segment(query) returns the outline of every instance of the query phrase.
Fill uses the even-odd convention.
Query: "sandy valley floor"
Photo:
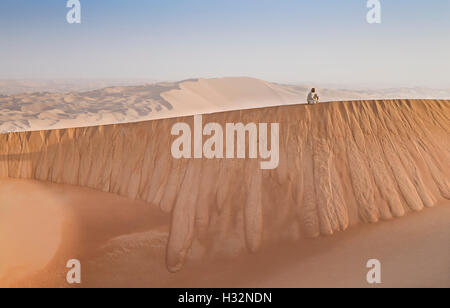
[[[169,217],[145,203],[132,201],[114,195],[77,187],[20,180],[5,179],[0,181],[0,246],[2,250],[0,257],[0,286],[22,286],[67,287],[65,261],[74,258],[80,259],[82,266],[82,287],[133,287],[137,286],[154,287],[330,287],[369,287],[365,279],[367,271],[365,266],[368,259],[377,258],[382,262],[382,287],[450,287],[450,229],[448,224],[450,217],[450,204],[440,204],[434,208],[396,220],[374,225],[359,226],[334,236],[288,243],[281,243],[276,247],[264,247],[260,253],[244,255],[236,259],[217,260],[193,258],[178,274],[170,274],[166,269],[164,261],[165,249],[169,227]]]

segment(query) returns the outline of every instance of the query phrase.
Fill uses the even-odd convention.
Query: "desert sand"
[[[155,83],[155,80],[149,79],[88,79],[82,78],[84,79],[0,79],[0,95],[31,94],[40,92],[53,93],[85,92],[86,92],[109,87],[134,86],[151,83]]]
[[[24,180],[0,180],[0,235],[0,244],[4,249],[0,259],[0,287],[74,287],[66,283],[66,261],[73,258],[80,259],[82,266],[82,287],[236,287],[240,288],[255,287],[371,287],[366,281],[366,261],[375,257],[382,262],[382,284],[377,287],[450,287],[450,249],[448,245],[450,210],[448,204],[439,204],[434,208],[410,215],[403,219],[362,226],[333,236],[314,239],[301,239],[295,242],[285,241],[268,245],[256,253],[243,252],[234,258],[203,257],[193,254],[190,261],[182,271],[172,275],[165,268],[165,248],[168,238],[170,217],[149,204],[86,188]],[[21,194],[26,189],[27,197]]]
[[[306,103],[307,95],[313,85],[290,85],[276,84],[253,78],[243,77],[228,77],[230,78],[196,79],[174,82],[164,82],[140,85],[135,85],[131,82],[122,81],[122,87],[111,81],[100,82],[76,81],[69,82],[7,81],[0,81],[0,133],[70,128],[136,122],[236,110]],[[450,97],[450,89],[441,90],[416,88],[400,88],[367,90],[324,88],[318,88],[322,102],[376,99],[444,99]],[[105,83],[112,86],[102,88]]]
[[[249,273],[240,280],[242,286],[362,285],[360,276],[366,267],[353,266],[372,253],[385,260],[388,269],[386,285],[405,285],[448,286],[448,239],[450,184],[450,100],[371,100],[331,102],[312,106],[290,104],[297,98],[282,86],[248,79],[245,87],[239,89],[242,79],[188,81],[160,92],[159,97],[176,105],[196,100],[205,113],[202,120],[219,124],[244,122],[280,123],[280,162],[276,170],[261,170],[256,159],[173,159],[170,150],[174,138],[170,133],[172,125],[179,122],[193,123],[192,115],[132,123],[0,134],[0,178],[5,178],[2,187],[6,187],[0,209],[6,215],[1,240],[8,253],[0,270],[0,283],[7,285],[64,286],[64,260],[77,257],[87,264],[86,286],[112,285],[157,286],[236,286],[238,279],[229,273]],[[34,233],[32,216],[40,219],[46,227]],[[415,277],[409,271],[416,262],[420,264],[416,281],[401,277]],[[246,110],[211,112],[215,109],[235,108],[245,104]],[[332,280],[322,269],[335,269]],[[129,272],[143,271],[136,281]],[[8,192],[29,191],[27,197]],[[192,277],[194,273],[205,273],[205,279]],[[132,89],[113,89],[119,94]],[[261,99],[263,106],[251,105]],[[269,266],[274,258],[278,266]],[[269,276],[261,276],[263,267]],[[304,271],[306,276],[295,279]],[[237,105],[230,108],[229,100]]]

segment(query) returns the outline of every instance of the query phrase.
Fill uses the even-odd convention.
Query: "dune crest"
[[[172,221],[167,250],[167,266],[172,272],[181,269],[192,247],[214,254],[238,254],[244,247],[255,252],[265,242],[333,234],[360,223],[371,223],[402,216],[412,211],[418,211],[450,198],[450,100],[393,100],[389,101],[361,101],[328,103],[315,106],[298,105],[226,112],[204,115],[204,122],[229,123],[249,122],[280,123],[280,162],[277,170],[263,171],[255,160],[239,159],[207,160],[173,159],[169,150],[174,137],[170,133],[172,125],[178,122],[192,123],[193,117],[185,117],[126,124],[4,134],[0,136],[0,177],[32,179],[82,186],[146,201],[172,214]]]
[[[6,95],[0,95],[0,133],[60,129],[136,122],[220,112],[306,103],[306,98],[310,90],[310,86],[277,84],[250,77],[225,77],[227,78],[194,79],[175,82],[166,82],[129,86],[114,86],[83,92],[74,92],[77,87],[68,93],[57,93],[41,92]],[[400,99],[447,99],[450,95],[450,90],[416,89],[401,88],[370,90],[319,88],[321,102],[365,100]],[[0,81],[0,92],[8,86]]]

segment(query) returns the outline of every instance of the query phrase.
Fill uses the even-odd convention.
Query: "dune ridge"
[[[174,118],[135,123],[4,134],[0,135],[0,177],[31,179],[82,186],[145,201],[171,214],[172,220],[167,248],[167,266],[170,271],[179,271],[193,251],[211,254],[234,255],[246,248],[255,252],[265,242],[333,234],[360,223],[371,223],[403,216],[412,211],[420,211],[450,198],[450,100],[386,100],[324,103],[316,106],[297,105],[235,111],[203,115],[204,122],[228,123],[251,122],[280,123],[280,164],[276,170],[266,171],[260,170],[257,160],[244,159],[205,160],[173,159],[170,152],[171,143],[176,138],[170,135],[171,126],[177,122],[193,123],[193,117]]]
[[[224,78],[193,79],[176,82],[165,82],[128,86],[113,86],[81,92],[77,85],[71,92],[63,93],[57,92],[51,93],[42,91],[46,87],[40,88],[40,92],[5,95],[0,95],[0,133],[71,128],[137,122],[218,112],[306,103],[306,98],[312,85],[288,85],[272,83],[259,79],[247,77],[228,77]],[[326,102],[350,100],[415,99],[447,99],[450,95],[450,90],[438,90],[414,88],[405,88],[369,90],[322,88],[318,88],[321,102]],[[0,92],[8,88],[7,83],[0,82]],[[51,86],[48,91],[55,90]]]

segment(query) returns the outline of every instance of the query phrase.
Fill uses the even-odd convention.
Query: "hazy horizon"
[[[310,1],[281,0],[276,2],[268,0],[225,1],[213,0],[120,1],[116,0],[81,1],[82,24],[68,24],[66,20],[66,1],[5,0],[0,3],[0,79],[39,80],[136,80],[171,81],[188,79],[233,76],[249,76],[274,82],[294,84],[355,85],[362,87],[411,87],[450,88],[450,82],[446,74],[450,69],[450,1],[433,1],[433,5],[416,0],[382,1],[382,24],[367,24],[367,1],[350,0],[343,3],[328,0]]]

